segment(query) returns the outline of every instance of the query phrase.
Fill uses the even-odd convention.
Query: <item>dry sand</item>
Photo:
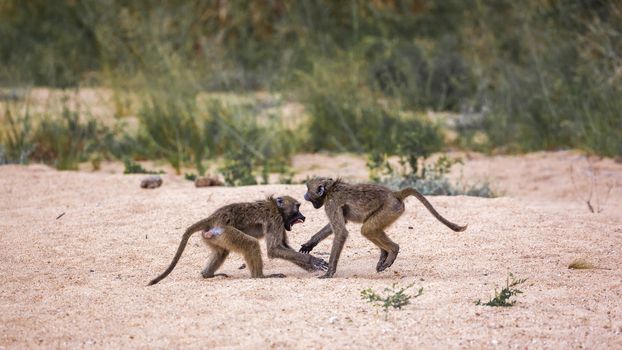
[[[387,231],[402,248],[394,265],[382,274],[374,271],[379,252],[358,233],[359,225],[349,224],[350,234],[335,279],[321,280],[287,262],[265,258],[266,273],[285,272],[286,279],[251,280],[246,270],[237,270],[242,258],[233,255],[221,269],[233,277],[204,280],[199,276],[209,252],[194,236],[174,272],[159,284],[148,288],[145,284],[169,265],[183,229],[223,204],[262,198],[269,194],[289,194],[302,199],[304,185],[278,185],[231,188],[194,188],[190,182],[166,174],[163,187],[153,190],[139,189],[140,175],[79,172],[59,172],[40,165],[0,166],[0,348],[445,348],[622,348],[622,165],[607,159],[588,162],[576,152],[534,153],[523,157],[469,155],[461,171],[465,180],[487,179],[506,196],[492,199],[465,197],[431,197],[432,204],[451,221],[470,224],[466,233],[454,233],[436,221],[413,197],[407,200],[407,212]],[[413,282],[425,292],[401,310],[391,311],[385,321],[383,312],[361,300],[360,291],[370,287],[378,291],[395,283],[404,286]],[[476,299],[488,299],[504,283],[508,272],[528,279],[513,308],[495,308],[474,305]],[[301,208],[308,220],[290,233],[291,244],[296,248],[326,223],[325,214],[306,203]],[[589,189],[589,169],[597,172],[593,202],[599,197],[601,213],[592,215],[578,193]],[[568,264],[579,257],[587,259],[600,269],[568,270]],[[314,253],[328,259],[330,238],[315,248]],[[308,172],[322,173],[321,165],[340,165],[326,156],[318,156],[321,164]],[[568,167],[575,166],[574,185]],[[298,159],[298,166],[314,163]],[[614,187],[605,201],[608,184]]]

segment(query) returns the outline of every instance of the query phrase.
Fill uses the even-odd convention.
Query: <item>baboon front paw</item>
[[[325,260],[318,258],[314,258],[312,262],[312,267],[317,271],[327,271],[329,266],[328,262],[325,261]]]
[[[310,253],[315,246],[315,244],[311,243],[304,243],[306,244],[302,244],[300,249],[299,252],[307,254]]]

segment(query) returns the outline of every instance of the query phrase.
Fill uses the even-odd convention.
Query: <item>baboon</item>
[[[329,224],[324,227],[307,242],[301,246],[300,252],[308,253],[321,241],[333,233],[335,234],[332,246],[328,269],[321,278],[331,278],[335,273],[341,252],[348,234],[345,226],[348,220],[354,222],[362,223],[361,234],[380,248],[380,258],[376,267],[377,272],[383,271],[392,265],[399,251],[399,245],[393,242],[383,230],[398,219],[404,211],[404,199],[411,195],[415,196],[437,219],[454,231],[464,231],[468,226],[460,226],[449,221],[442,217],[425,198],[421,193],[411,187],[395,192],[383,186],[374,184],[360,184],[356,185],[345,183],[339,179],[323,178],[312,178],[306,183],[307,191],[304,196],[305,200],[310,201],[317,210],[325,205],[325,211],[329,219]]]
[[[221,266],[231,251],[239,253],[243,256],[251,274],[251,278],[286,277],[282,274],[264,275],[260,247],[258,239],[265,236],[268,256],[288,260],[308,271],[327,270],[328,264],[322,259],[295,251],[289,245],[287,238],[286,231],[290,231],[294,224],[304,222],[305,218],[299,210],[300,203],[293,198],[288,196],[279,197],[275,198],[271,196],[266,199],[248,203],[235,203],[220,208],[207,218],[197,222],[186,229],[173,260],[169,266],[161,275],[150,281],[149,285],[155,284],[164,278],[173,270],[185,248],[191,235],[198,231],[202,231],[202,236],[204,241],[212,251],[210,259],[202,272],[203,278],[210,278],[216,276],[228,276],[224,274],[215,274],[216,270]]]

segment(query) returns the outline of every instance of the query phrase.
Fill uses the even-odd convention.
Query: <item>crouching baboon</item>
[[[460,226],[449,221],[442,217],[425,198],[416,189],[408,188],[395,192],[383,186],[374,184],[362,184],[354,185],[346,183],[338,179],[334,180],[329,178],[313,178],[307,182],[307,191],[304,196],[305,200],[310,201],[317,210],[325,205],[325,211],[329,219],[329,224],[324,227],[302,246],[299,252],[308,253],[321,241],[333,233],[335,234],[330,255],[328,270],[321,278],[331,278],[336,271],[338,260],[348,234],[345,226],[347,221],[362,223],[361,234],[380,248],[380,258],[375,269],[380,273],[392,265],[399,251],[399,245],[393,242],[383,230],[390,225],[401,216],[405,208],[403,200],[412,194],[440,221],[454,231],[464,231],[467,226]]]
[[[205,278],[210,278],[218,275],[227,276],[226,274],[215,274],[216,270],[221,266],[231,251],[238,253],[243,256],[253,278],[278,277],[286,277],[282,274],[264,275],[260,247],[258,239],[265,236],[268,256],[288,260],[308,271],[326,270],[328,265],[324,260],[313,256],[297,252],[290,247],[287,240],[286,231],[290,231],[294,224],[304,222],[305,218],[299,210],[300,203],[293,198],[288,196],[275,198],[271,197],[256,202],[231,204],[218,209],[209,217],[190,226],[185,232],[175,255],[170,265],[161,275],[150,281],[149,285],[155,284],[164,278],[173,270],[185,248],[191,235],[198,231],[202,231],[202,238],[212,251],[211,257],[201,274]]]

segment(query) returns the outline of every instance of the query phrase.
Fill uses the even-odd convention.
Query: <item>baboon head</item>
[[[276,204],[283,219],[284,227],[287,231],[291,231],[292,226],[295,224],[304,222],[305,218],[299,210],[300,203],[293,198],[289,196],[282,196],[275,199]]]
[[[327,190],[333,185],[335,181],[331,178],[316,177],[306,182],[307,187],[307,191],[304,196],[305,200],[309,201],[313,204],[314,208],[318,209],[322,207],[324,203],[327,194]]]

